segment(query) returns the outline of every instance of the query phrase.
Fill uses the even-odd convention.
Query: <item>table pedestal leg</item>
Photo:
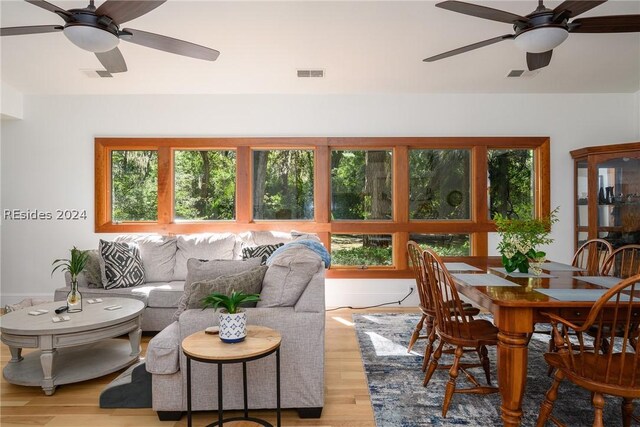
[[[40,360],[43,372],[42,388],[46,395],[53,395],[55,391],[56,386],[54,384],[53,368],[55,356],[57,352],[56,349],[45,349],[41,351]]]
[[[139,356],[141,352],[141,344],[140,346],[142,330],[139,328],[132,331],[128,334],[129,336],[130,343],[131,347],[131,354],[129,354],[133,357]]]
[[[10,363],[15,363],[19,362],[23,360],[23,357],[21,356],[22,348],[13,347],[9,347],[11,355],[12,356],[9,362]]]
[[[528,349],[527,345],[528,341],[526,333],[501,332],[498,335],[499,342],[498,347],[498,365],[499,387],[502,399],[502,404],[501,408],[503,421],[505,426],[513,427],[520,426],[522,415],[522,400],[526,384],[528,353]]]

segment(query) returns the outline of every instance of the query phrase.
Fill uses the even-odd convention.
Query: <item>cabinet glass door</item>
[[[597,224],[598,230],[598,236],[607,240],[615,247],[631,244],[640,244],[640,159],[621,155],[617,157],[608,159],[597,164],[597,176],[598,188],[597,192],[598,212]],[[578,189],[579,196],[582,190]]]

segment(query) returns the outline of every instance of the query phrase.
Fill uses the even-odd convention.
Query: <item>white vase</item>
[[[222,341],[228,343],[235,343],[243,341],[245,338],[247,333],[246,324],[246,312],[240,311],[234,314],[230,314],[224,309],[219,312],[219,336]]]

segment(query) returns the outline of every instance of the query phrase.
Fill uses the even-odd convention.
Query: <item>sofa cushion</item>
[[[242,250],[242,259],[257,258],[261,258],[261,264],[265,266],[268,257],[280,247],[284,245],[283,243],[273,244],[265,245],[244,247]]]
[[[177,320],[179,316],[187,307],[190,287],[192,283],[201,281],[214,279],[221,276],[235,274],[260,266],[261,262],[260,257],[246,260],[220,260],[204,261],[196,259],[190,259],[187,264],[188,268],[187,279],[184,286],[185,291],[178,302],[178,307],[173,320]]]
[[[192,283],[189,289],[185,289],[185,293],[188,294],[187,301],[187,309],[203,308],[202,299],[214,292],[230,295],[232,291],[242,292],[246,294],[260,294],[263,279],[268,267],[264,266],[259,266],[243,272],[235,274],[221,276],[214,279],[199,281]],[[244,307],[256,307],[256,302],[248,302],[240,305]]]
[[[148,293],[148,307],[159,308],[176,308],[183,293],[184,289],[184,281],[172,281],[170,282],[148,282],[138,287],[141,291],[143,290]]]
[[[314,274],[318,272],[322,267],[322,261],[319,255],[310,249],[304,246],[296,246],[283,251],[271,258],[269,268],[264,277],[260,300],[256,306],[261,307],[294,306],[310,281]]]
[[[115,242],[133,243],[137,245],[139,249],[145,273],[145,282],[168,282],[173,279],[176,256],[177,245],[176,238],[172,236],[151,235],[125,235],[116,237]]]
[[[185,280],[187,276],[187,261],[191,258],[206,260],[230,260],[234,258],[234,248],[236,245],[236,236],[228,233],[203,233],[201,234],[177,235],[177,242],[176,262],[173,276],[173,280]]]
[[[139,251],[137,246],[126,243],[111,242],[100,240],[99,249],[104,288],[109,289],[128,287],[139,285],[144,283],[144,271]]]

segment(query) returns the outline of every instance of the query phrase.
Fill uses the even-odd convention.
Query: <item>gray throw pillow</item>
[[[202,308],[203,306],[202,299],[214,292],[229,295],[234,291],[249,294],[259,294],[261,290],[263,279],[268,267],[264,266],[260,266],[247,271],[236,274],[221,276],[217,278],[192,283],[188,292],[187,309]],[[244,307],[256,307],[256,302],[240,304]]]
[[[264,277],[260,300],[256,306],[260,307],[294,306],[306,288],[311,279],[322,267],[322,260],[317,253],[305,247],[292,247],[276,255],[271,259],[271,263],[267,272]]]
[[[98,250],[88,250],[88,256],[84,271],[83,271],[88,284],[97,287],[103,287],[100,265],[100,255]]]
[[[187,309],[188,298],[190,290],[191,283],[214,279],[222,276],[235,274],[246,271],[261,265],[261,258],[254,258],[246,260],[214,260],[208,261],[191,258],[187,262],[187,275],[184,286],[184,292],[178,303],[178,307],[174,315],[173,320],[177,320],[182,312]]]
[[[101,270],[103,277],[104,289],[125,288],[140,285],[144,283],[144,271],[139,251],[137,246],[124,243],[111,242],[100,240],[99,251],[101,258]]]

